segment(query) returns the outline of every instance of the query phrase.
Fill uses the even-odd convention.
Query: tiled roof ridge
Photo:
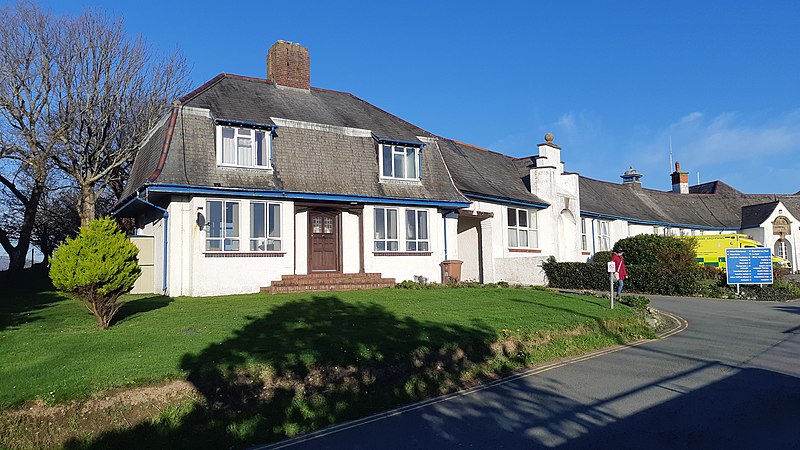
[[[648,191],[661,194],[672,194],[684,196],[698,196],[719,195],[715,193],[713,194],[695,193],[686,193],[680,194],[662,190],[650,188],[642,187],[641,188],[642,191]],[[626,184],[617,182],[596,179],[578,174],[582,178],[591,181],[605,184],[622,188],[626,188]]]
[[[177,120],[177,115],[179,106],[173,106],[172,109],[169,120],[168,127],[165,134],[164,141],[157,165],[153,172],[146,180],[147,183],[152,183],[158,178],[163,170],[170,148],[175,125]]]

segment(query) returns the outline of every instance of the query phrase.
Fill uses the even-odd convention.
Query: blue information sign
[[[756,248],[726,248],[727,280],[728,284],[773,284],[773,273],[771,249],[767,248],[756,247]]]

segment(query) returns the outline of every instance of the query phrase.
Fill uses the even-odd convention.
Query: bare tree
[[[96,217],[97,196],[109,188],[118,192],[121,182],[127,175],[137,147],[174,99],[188,88],[188,68],[184,59],[176,52],[166,58],[158,58],[146,47],[141,38],[132,39],[125,34],[122,20],[114,20],[89,9],[84,14],[72,21],[68,32],[69,42],[67,51],[72,58],[62,60],[67,64],[59,70],[70,103],[64,111],[64,120],[72,124],[66,143],[55,156],[55,164],[73,180],[80,192],[78,207],[81,225],[85,225]]]
[[[16,200],[23,210],[17,226],[11,229],[7,223],[0,224],[0,244],[10,257],[10,270],[15,271],[24,268],[25,259],[30,245],[40,201],[48,185],[53,153],[66,142],[68,124],[62,122],[62,111],[66,106],[65,91],[59,83],[60,50],[65,40],[61,20],[44,13],[37,7],[28,3],[20,3],[14,7],[6,6],[0,10],[0,80],[0,184],[5,192]],[[28,180],[27,186],[22,188],[21,178]]]

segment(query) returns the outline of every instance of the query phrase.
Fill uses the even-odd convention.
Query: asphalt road
[[[800,303],[779,303],[663,298],[655,297],[652,305],[686,319],[674,335],[628,348],[614,349],[564,364],[546,365],[487,387],[434,400],[385,414],[333,427],[303,437],[260,448],[407,449],[478,448],[484,449],[545,448],[745,449],[800,449]]]

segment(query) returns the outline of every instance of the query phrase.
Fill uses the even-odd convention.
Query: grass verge
[[[611,311],[603,300],[544,291],[502,288],[411,290],[392,289],[303,295],[246,295],[206,298],[130,297],[110,330],[96,330],[93,317],[77,302],[52,292],[17,292],[6,295],[0,307],[0,405],[0,445],[12,448],[41,448],[66,443],[67,448],[229,448],[276,440],[490,380],[526,366],[652,335],[639,313],[624,306]],[[103,399],[114,399],[107,392],[169,380],[188,380],[192,390],[165,403],[143,402],[160,407],[143,415],[125,412],[119,420],[103,420],[102,414],[90,414]],[[61,432],[42,433],[37,422],[19,408],[33,404],[45,412],[48,405],[66,412],[51,425]]]

